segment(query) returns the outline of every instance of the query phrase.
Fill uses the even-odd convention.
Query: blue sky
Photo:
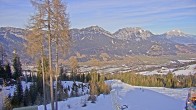
[[[62,0],[67,3],[71,24],[71,28],[82,28],[94,25],[97,25],[111,32],[114,32],[121,28],[128,27],[141,27],[152,32],[156,34],[160,34],[174,29],[178,29],[183,31],[183,32],[196,35],[196,0]],[[31,5],[29,0],[0,0],[0,26],[11,26],[24,28],[27,23],[30,16],[34,13],[34,9]]]

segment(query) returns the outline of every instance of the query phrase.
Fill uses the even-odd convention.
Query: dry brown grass
[[[99,64],[100,66],[113,65],[121,65],[125,64],[130,65],[135,65],[144,64],[149,65],[147,64],[151,65],[162,64],[169,63],[169,61],[174,60],[186,60],[192,58],[196,58],[196,54],[186,54],[180,53],[176,55],[157,56],[152,56],[140,55],[130,56],[122,57],[122,58],[120,61],[119,59],[107,61],[100,61]],[[93,62],[92,61],[89,61],[85,62],[79,62],[79,65],[93,65]]]

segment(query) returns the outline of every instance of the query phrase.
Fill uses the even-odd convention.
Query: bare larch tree
[[[34,21],[30,24],[29,29],[30,31],[28,35],[28,40],[27,38],[28,43],[27,47],[29,52],[32,53],[37,53],[41,52],[42,59],[43,59],[44,54],[44,53],[48,53],[49,65],[50,82],[50,86],[51,106],[52,110],[54,110],[54,102],[53,87],[53,83],[54,73],[52,65],[53,64],[52,55],[52,45],[55,44],[55,51],[56,67],[55,74],[57,75],[59,74],[58,69],[58,62],[59,52],[61,52],[64,54],[66,53],[70,46],[71,36],[70,38],[69,29],[69,17],[67,13],[66,12],[66,7],[61,0],[43,0],[45,1],[37,0],[33,0],[32,3],[36,10],[37,10],[37,14],[31,17],[31,21]],[[57,103],[56,101],[56,110],[58,109]],[[42,66],[44,66],[43,61],[44,60],[42,60]],[[57,101],[57,95],[55,95],[56,100]],[[44,51],[44,47],[46,50],[48,51]],[[45,41],[48,40],[48,42]],[[57,89],[56,92],[57,94]]]

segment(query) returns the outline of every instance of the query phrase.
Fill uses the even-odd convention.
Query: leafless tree
[[[61,0],[43,0],[45,1],[37,0],[32,0],[32,3],[35,8],[37,12],[34,16],[30,17],[32,22],[28,28],[30,31],[27,38],[28,43],[27,48],[29,49],[27,49],[29,53],[33,54],[41,52],[42,60],[45,52],[46,54],[46,51],[44,51],[44,48],[48,49],[47,50],[49,62],[49,66],[50,84],[51,105],[52,110],[54,110],[54,104],[53,85],[53,79],[54,77],[52,65],[53,64],[52,55],[52,45],[55,44],[55,48],[56,70],[56,75],[59,75],[58,68],[59,51],[65,54],[68,50],[70,45],[71,38],[69,32],[69,17],[67,13],[66,12],[66,5],[63,4]],[[57,102],[56,103],[56,109],[58,109]],[[42,61],[42,66],[44,65],[43,59]],[[44,41],[48,40],[48,42]],[[46,48],[47,45],[48,48]],[[57,94],[57,89],[56,92]]]
[[[71,38],[69,32],[69,18],[67,13],[66,12],[66,5],[63,4],[61,0],[53,0],[53,4],[52,7],[53,11],[52,16],[52,27],[53,35],[55,40],[56,50],[56,82],[57,80],[57,76],[59,76],[59,68],[58,66],[59,54],[58,54],[60,50],[64,55],[66,53],[69,48],[71,39],[69,38]],[[57,95],[57,85],[56,86],[55,96],[56,106],[56,110],[58,110]],[[55,83],[57,84],[58,84],[59,83]]]
[[[70,57],[69,62],[69,63],[72,73],[74,81],[75,81],[76,73],[77,75],[78,62],[76,58],[77,57],[72,57],[74,56]]]
[[[45,18],[45,11],[43,9],[43,3],[42,3],[38,1],[34,1],[32,0],[31,2],[34,7],[35,7],[36,11],[35,15],[31,16],[30,22],[27,27],[28,31],[26,39],[27,39],[27,43],[26,48],[27,46],[27,52],[31,55],[36,55],[41,54],[41,63],[42,67],[43,83],[43,87],[44,103],[44,109],[46,110],[46,99],[45,82],[45,78],[44,61],[44,38],[45,40],[43,28],[45,27],[44,16]]]

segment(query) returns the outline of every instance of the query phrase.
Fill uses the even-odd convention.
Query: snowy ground
[[[113,83],[112,86],[113,89],[117,95],[118,101],[120,104],[118,105],[126,105],[128,106],[128,110],[183,110],[185,106],[185,102],[186,100],[184,97],[188,94],[188,90],[186,89],[170,89],[155,87],[154,88],[148,87],[139,87],[131,86],[120,81],[110,81]],[[183,92],[183,96],[182,94]]]
[[[192,64],[194,65],[190,65],[183,68],[178,69],[180,70],[174,71],[175,76],[176,75],[180,75],[185,74],[183,75],[195,74],[196,72],[196,64]]]
[[[8,96],[10,94],[12,97],[14,94],[15,89],[16,91],[16,86],[15,85],[13,86],[7,86],[2,88],[2,92],[3,96]],[[25,81],[21,81],[21,86],[22,84],[23,91],[25,91],[26,87],[29,88],[31,87],[29,86],[33,83],[30,82],[26,83]]]
[[[141,87],[143,88],[151,90],[159,93],[164,94],[168,96],[173,97],[177,99],[182,99],[180,100],[186,101],[188,92],[189,90],[189,88],[180,88],[174,89],[170,88],[158,87]],[[139,88],[141,88],[140,86]]]
[[[3,102],[5,97],[9,95],[9,93],[12,97],[14,94],[15,89],[16,91],[16,87],[14,86],[10,86],[4,87],[0,86],[1,89],[2,87],[2,91],[0,93],[0,110],[2,109]],[[33,83],[29,82],[27,83],[24,81],[21,82],[22,86],[24,92],[26,87],[30,88],[30,85]]]
[[[177,60],[181,63],[183,63],[192,62],[196,60],[192,58],[191,60]]]
[[[156,70],[150,71],[139,72],[138,74],[148,75],[159,74],[166,74],[170,71],[174,73],[176,75],[186,75],[195,74],[196,72],[196,64],[192,64],[194,65],[189,65],[185,67],[177,68],[171,68],[173,69],[169,68],[171,69],[167,68],[164,68]]]
[[[124,110],[184,110],[186,98],[187,92],[188,94],[188,89],[171,89],[156,87],[151,88],[149,87],[138,87],[129,85],[121,82],[122,81],[116,80],[110,80],[112,81],[107,81],[108,84],[111,84],[112,88],[110,95],[101,95],[97,97],[97,99],[96,103],[92,103],[87,101],[88,96],[87,95],[79,97],[71,98],[70,98],[66,101],[62,101],[58,103],[59,107],[59,110],[66,110],[64,109],[73,110],[114,110],[117,108],[127,108]],[[39,110],[43,110],[43,106],[38,106]],[[85,101],[87,105],[86,107],[82,107]],[[48,104],[46,109],[50,110],[50,105]]]

